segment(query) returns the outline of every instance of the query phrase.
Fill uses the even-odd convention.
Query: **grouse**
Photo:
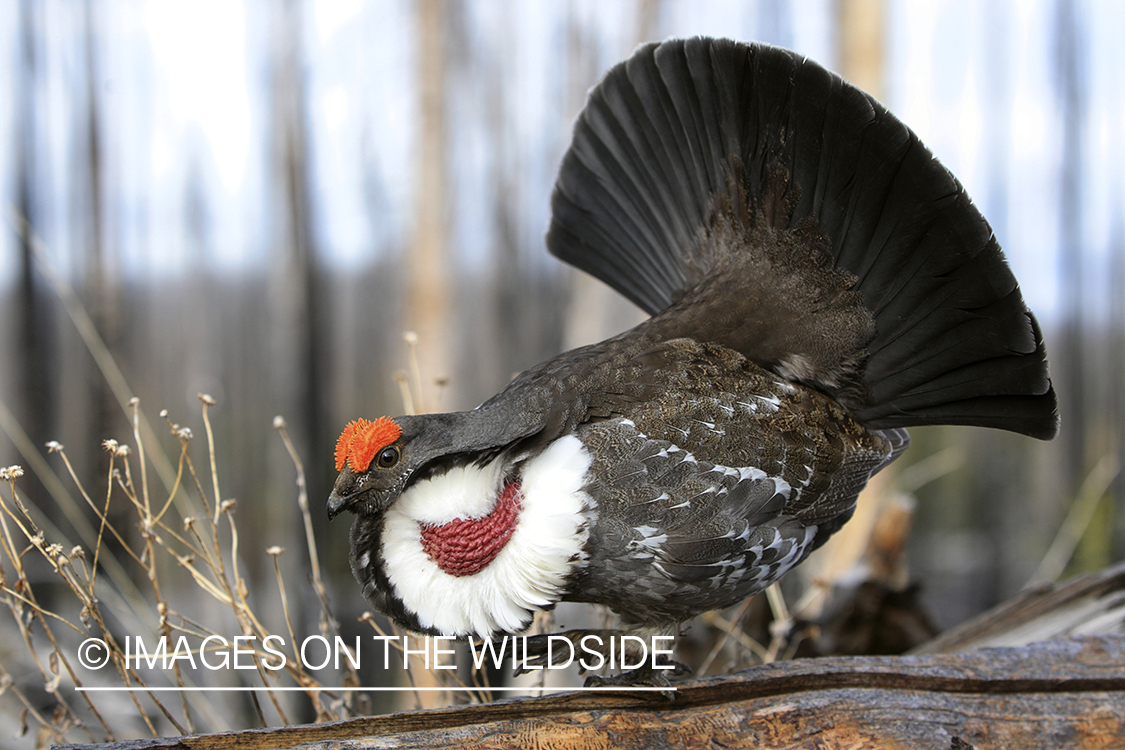
[[[611,70],[590,93],[557,177],[546,243],[552,254],[608,283],[651,315],[647,321],[606,341],[566,352],[519,375],[501,392],[471,411],[353,421],[338,440],[329,516],[353,510],[350,564],[369,604],[411,631],[471,638],[521,632],[536,612],[566,601],[603,605],[619,616],[624,631],[569,631],[572,640],[590,632],[676,633],[686,619],[737,603],[779,579],[845,524],[866,481],[906,449],[910,425],[951,424],[994,427],[1048,440],[1057,432],[1057,408],[1040,331],[989,227],[962,187],[911,131],[874,99],[815,63],[782,48],[706,38],[648,44]],[[634,673],[633,681],[665,680]]]

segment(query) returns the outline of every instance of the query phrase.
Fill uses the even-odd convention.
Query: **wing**
[[[853,511],[855,498],[872,474],[893,457],[897,444],[880,434],[868,432],[837,405],[817,391],[790,384],[726,348],[677,339],[637,354],[635,377],[615,390],[625,395],[615,399],[611,388],[596,410],[611,415],[585,423],[578,433],[594,457],[587,491],[598,505],[591,533],[592,558],[582,581],[583,600],[605,603],[630,621],[684,620],[700,612],[730,605],[777,580],[826,538]]]

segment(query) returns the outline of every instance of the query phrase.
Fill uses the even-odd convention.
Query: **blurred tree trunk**
[[[85,184],[80,183],[80,194],[74,197],[72,224],[75,233],[74,251],[77,269],[85,266],[85,301],[94,324],[111,356],[121,363],[122,319],[117,268],[105,242],[104,199],[103,137],[101,126],[96,19],[96,4],[87,0],[84,6],[85,78],[86,107],[79,137],[83,143],[79,153],[85,155]],[[83,434],[94,437],[79,449],[86,453],[89,467],[99,467],[105,460],[100,440],[122,432],[121,409],[108,384],[93,362],[86,358],[84,368],[86,375],[86,395],[76,406],[86,412]]]
[[[299,0],[276,0],[269,8],[271,35],[272,160],[274,172],[272,202],[275,262],[268,268],[272,339],[268,352],[269,402],[263,408],[285,415],[289,423],[289,433],[304,463],[311,502],[325,495],[331,480],[328,475],[332,438],[324,423],[327,406],[324,371],[327,355],[320,269],[312,226],[304,70],[302,35],[304,3]],[[263,522],[257,526],[258,537],[246,546],[252,548],[276,543],[295,551],[306,549],[303,532],[295,512],[275,513],[261,507]],[[291,500],[294,496],[294,467],[279,443],[274,441],[263,482],[269,485],[262,498]],[[307,564],[300,553],[281,557],[283,576],[289,580],[306,580]],[[306,586],[305,628],[315,632],[320,609],[310,589]],[[274,440],[268,423],[245,426],[266,438]],[[313,512],[312,521],[322,535],[327,521],[323,512]],[[248,563],[265,564],[261,556],[252,556]],[[247,346],[261,345],[248,336]],[[230,404],[230,409],[241,409],[239,404]]]
[[[637,10],[636,25],[636,46],[646,42],[657,40],[657,28],[663,0],[640,0]]]
[[[1082,330],[1083,289],[1082,200],[1082,111],[1084,106],[1079,57],[1080,53],[1074,3],[1069,0],[1059,0],[1056,7],[1055,46],[1056,84],[1062,122],[1062,152],[1058,207],[1060,252],[1058,273],[1063,327],[1059,355],[1054,361],[1059,383],[1060,411],[1063,415],[1061,435],[1066,456],[1064,492],[1071,496],[1075,493],[1086,468],[1085,439],[1087,428],[1085,382],[1085,343]]]
[[[525,236],[523,222],[526,215],[519,201],[524,189],[522,174],[522,153],[510,148],[516,135],[511,118],[507,117],[509,96],[514,88],[507,69],[512,63],[516,51],[500,42],[498,49],[487,62],[487,125],[492,147],[490,186],[494,192],[493,209],[494,247],[492,253],[495,275],[492,293],[496,324],[494,339],[481,345],[492,351],[491,356],[501,363],[498,383],[527,364],[521,358],[528,347],[536,344],[526,338],[527,322],[542,308],[532,300],[522,258],[521,240]],[[511,18],[505,20],[503,38],[510,38],[518,32]]]
[[[415,0],[415,45],[419,126],[416,136],[416,165],[414,179],[414,209],[413,238],[406,262],[407,290],[405,322],[418,336],[417,357],[421,381],[414,384],[419,390],[416,411],[428,411],[438,400],[438,390],[433,380],[450,374],[450,324],[453,310],[450,281],[451,259],[448,247],[448,195],[446,109],[446,23],[447,3],[442,0]]]
[[[987,217],[1002,246],[1008,234],[1009,157],[1011,149],[1012,82],[1008,63],[1011,58],[1011,35],[1006,20],[1007,10],[998,3],[987,3],[984,8],[984,27],[990,30],[983,50],[986,57],[981,91],[994,115],[984,118],[984,163],[987,176],[985,202]],[[1026,561],[1021,558],[1026,554],[1029,540],[1022,534],[1025,530],[1023,508],[1036,505],[1037,498],[1011,491],[1009,482],[1003,481],[990,502],[979,502],[979,497],[969,500],[976,503],[977,511],[969,516],[975,520],[974,526],[986,539],[995,540],[981,551],[989,559],[984,572],[975,582],[977,589],[991,601],[999,600],[1006,591],[1020,588],[1026,578]],[[1001,462],[1004,457],[988,455],[992,442],[984,440],[973,455]],[[981,436],[974,432],[964,438],[976,442]],[[1025,445],[1024,455],[1034,448]],[[1035,467],[1027,466],[1028,473],[1032,473]]]
[[[17,319],[15,324],[17,352],[15,393],[22,397],[15,407],[15,416],[27,432],[33,444],[39,447],[48,439],[58,417],[52,392],[57,379],[53,364],[54,336],[48,293],[38,279],[29,238],[21,234],[18,240],[20,256],[15,308]],[[37,15],[43,9],[33,0],[23,0],[19,7],[20,54],[16,85],[15,190],[17,211],[35,228],[41,220],[37,190],[37,88],[39,75],[37,42],[42,36],[41,20]],[[42,502],[42,498],[32,489],[31,502]]]
[[[1061,302],[1062,326],[1059,351],[1053,360],[1062,417],[1060,437],[1064,454],[1063,496],[1075,503],[1085,477],[1103,457],[1099,431],[1110,426],[1104,422],[1110,414],[1112,399],[1109,382],[1103,389],[1101,372],[1108,361],[1101,359],[1103,344],[1099,346],[1091,337],[1107,335],[1100,330],[1089,302],[1094,292],[1095,279],[1088,274],[1087,233],[1084,228],[1085,130],[1088,109],[1086,39],[1079,10],[1073,0],[1058,0],[1055,19],[1056,89],[1062,119],[1061,148],[1061,167],[1058,204],[1060,252],[1058,274]],[[1076,553],[1078,558],[1087,557],[1087,565],[1105,564],[1113,522],[1090,524]]]
[[[546,204],[546,195],[532,188],[537,162],[545,155],[552,169],[558,164],[558,141],[545,133],[536,141],[528,141],[518,119],[511,114],[519,108],[521,66],[527,58],[526,44],[510,44],[520,33],[519,18],[509,14],[491,32],[486,54],[476,56],[476,67],[456,83],[469,76],[486,82],[482,88],[485,102],[484,121],[490,144],[488,186],[492,193],[491,209],[492,219],[491,285],[485,289],[491,314],[487,340],[474,345],[474,353],[488,379],[481,384],[489,395],[516,373],[558,353],[564,327],[563,313],[569,298],[557,283],[558,277],[543,271],[544,266],[557,268],[561,265],[549,260],[544,264],[545,248],[542,241],[541,210]],[[470,39],[456,46],[472,48]]]
[[[850,82],[878,99],[883,100],[884,70],[884,44],[885,10],[883,0],[837,0],[836,6],[839,71]]]

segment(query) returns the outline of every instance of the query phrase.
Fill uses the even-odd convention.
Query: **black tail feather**
[[[874,320],[874,334],[854,357],[865,364],[860,377],[864,397],[847,403],[859,418],[876,430],[936,422],[993,426],[1047,439],[1057,431],[1057,408],[1039,327],[1027,308],[990,228],[955,178],[939,164],[913,133],[872,98],[812,62],[782,49],[700,38],[646,46],[610,72],[593,92],[578,122],[556,186],[548,246],[560,258],[602,279],[654,315],[699,290],[725,286],[699,283],[731,264],[730,255],[709,237],[724,201],[745,200],[742,210],[761,217],[754,233],[809,233],[810,219],[836,267],[855,277],[854,289]],[[764,340],[776,349],[777,333],[760,336],[728,326],[713,339],[739,349],[750,358],[774,367],[777,355],[755,349]],[[762,309],[762,298],[785,288],[758,268],[760,277],[728,292],[733,307]],[[784,310],[777,315],[803,316],[806,321],[765,320],[751,324],[806,332],[823,310]],[[812,358],[827,347],[803,333],[795,336],[792,354]],[[704,327],[697,320],[684,328],[697,336]],[[837,305],[834,320],[849,320]],[[826,330],[825,338],[848,339]],[[745,242],[751,253],[762,243]],[[694,307],[712,313],[715,304]],[[732,174],[741,183],[731,191]]]

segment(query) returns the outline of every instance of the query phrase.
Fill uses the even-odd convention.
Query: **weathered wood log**
[[[1125,632],[1125,561],[1097,572],[1081,575],[1054,586],[1037,586],[940,635],[915,649],[914,654],[946,653],[990,646],[1015,646],[1072,636]]]
[[[456,708],[401,713],[324,724],[98,745],[70,745],[68,749],[135,750],[212,750],[303,747],[308,748],[462,747],[479,748],[525,747],[562,748],[634,747],[821,748],[1105,748],[1125,748],[1125,635],[1057,640],[1018,648],[983,649],[967,653],[898,657],[837,657],[773,663],[732,675],[682,683],[671,701],[653,694],[580,692]]]

